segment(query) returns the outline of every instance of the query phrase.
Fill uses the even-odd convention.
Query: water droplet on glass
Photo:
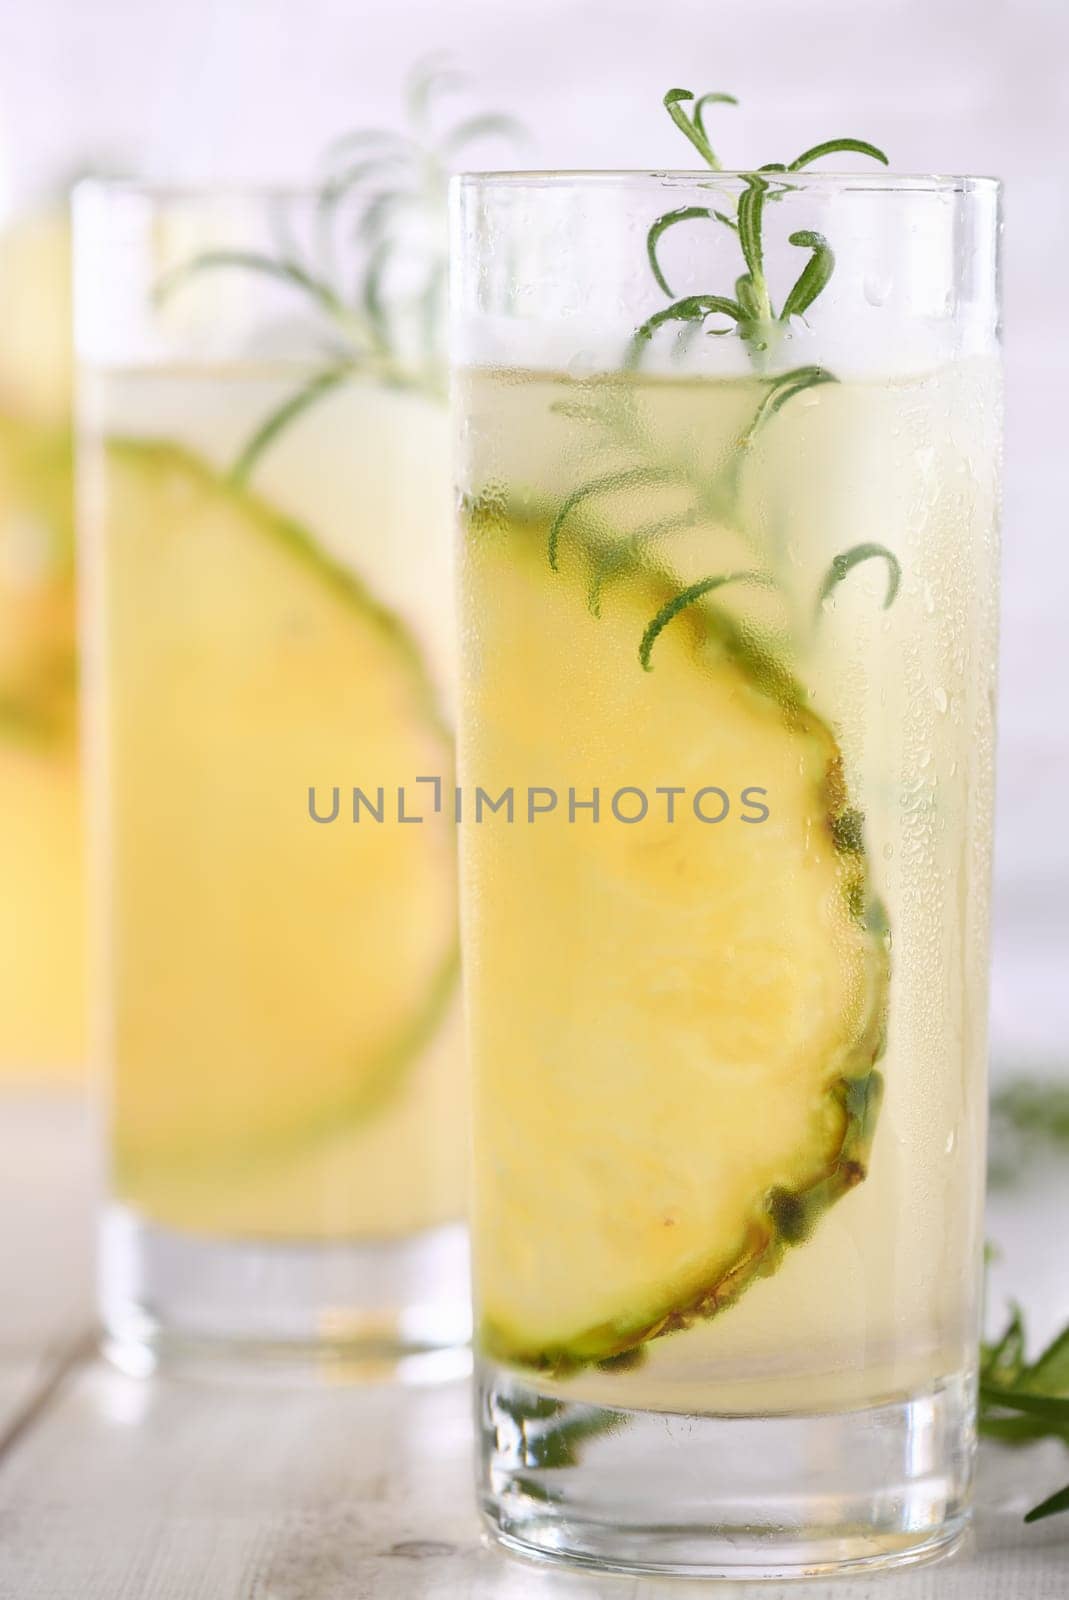
[[[571,357],[567,364],[566,370],[569,376],[576,378],[583,378],[591,375],[596,369],[596,361],[593,352],[586,350],[580,350]]]
[[[866,274],[863,285],[864,297],[869,304],[875,307],[879,307],[885,304],[891,292],[892,286],[892,279],[886,274]]]

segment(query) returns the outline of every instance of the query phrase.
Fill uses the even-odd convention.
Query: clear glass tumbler
[[[474,1212],[480,1506],[499,1538],[531,1554],[632,1571],[772,1576],[909,1562],[953,1545],[967,1520],[973,1464],[985,1145],[985,1040],[1000,458],[997,183],[987,179],[768,174],[496,174],[461,178],[454,188],[456,398],[461,632],[461,903],[474,1101]]]
[[[391,288],[345,209],[316,193],[199,193],[90,182],[76,198],[76,285],[80,387],[79,504],[85,563],[96,964],[94,1049],[109,1081],[110,1197],[102,1217],[101,1310],[111,1353],[128,1368],[152,1367],[157,1357],[247,1352],[425,1373],[453,1368],[469,1330],[465,1233],[466,1103],[458,1020],[454,823],[432,801],[453,772],[448,436],[436,300],[440,259]]]
[[[77,728],[77,673],[70,339],[70,233],[65,204],[53,203],[6,220],[0,228],[0,501],[0,994],[0,1083],[81,1082],[85,1073],[83,806]]]

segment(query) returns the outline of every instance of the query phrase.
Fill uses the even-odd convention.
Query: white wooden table
[[[123,1378],[97,1360],[92,1341],[90,1253],[93,1194],[88,1117],[71,1101],[0,1098],[0,1600],[492,1600],[684,1600],[688,1594],[740,1595],[744,1587],[598,1578],[543,1570],[508,1559],[484,1545],[470,1499],[470,1428],[466,1385],[400,1390],[388,1386],[283,1388]],[[1020,1520],[1024,1508],[1069,1476],[1069,1453],[1055,1443],[1016,1452],[984,1446],[976,1530],[968,1549],[949,1563],[893,1577],[832,1584],[768,1586],[757,1593],[806,1600],[1069,1600],[1069,1516],[1027,1529]],[[989,1231],[1008,1245],[1014,1278],[993,1290],[1014,1289],[1032,1303],[1045,1284],[1045,1321],[1069,1313],[1069,1244],[1065,1187],[1058,1197],[1049,1174],[1032,1194],[997,1199]]]

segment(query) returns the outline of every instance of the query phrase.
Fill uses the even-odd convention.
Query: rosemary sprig
[[[468,115],[437,130],[433,111],[440,97],[463,86],[464,78],[438,57],[416,65],[407,90],[407,130],[363,129],[342,135],[327,150],[312,239],[304,248],[288,233],[275,251],[206,250],[173,268],[155,286],[159,302],[210,272],[237,271],[271,277],[300,295],[324,324],[329,358],[261,421],[240,452],[229,474],[237,484],[246,483],[264,454],[290,423],[352,378],[368,378],[389,387],[414,390],[439,403],[446,398],[445,358],[441,333],[447,272],[446,198],[450,174],[470,144],[489,137],[519,139],[524,131],[512,116],[492,112]],[[360,248],[356,283],[344,283],[336,264],[342,243],[350,251],[354,239]],[[414,292],[402,285],[401,278],[417,283]]]
[[[791,318],[803,315],[827,285],[834,269],[834,256],[824,236],[812,230],[799,230],[789,235],[789,244],[810,251],[810,257],[777,313],[773,306],[764,269],[764,223],[766,202],[776,200],[793,187],[785,178],[834,153],[855,153],[888,165],[886,153],[868,141],[846,137],[822,141],[786,164],[771,163],[744,175],[735,218],[715,208],[682,207],[655,220],[647,236],[647,252],[655,279],[665,294],[671,293],[658,259],[657,247],[665,232],[683,222],[712,220],[737,232],[746,270],[736,279],[734,295],[692,296],[676,303],[676,311],[660,311],[637,331],[631,361],[634,365],[658,327],[671,320],[696,321],[717,313],[734,319],[739,334],[756,353],[769,350]],[[663,102],[671,118],[714,172],[724,170],[706,135],[702,113],[704,106],[714,100],[737,104],[730,95],[694,96],[692,91],[678,88],[668,91]],[[687,102],[694,102],[689,116]]]
[[[783,340],[792,319],[805,315],[827,286],[835,269],[834,253],[823,234],[804,227],[789,234],[787,243],[809,255],[777,311],[764,269],[766,208],[792,190],[790,175],[833,153],[851,152],[888,164],[886,154],[868,141],[841,137],[812,146],[789,163],[771,163],[744,175],[734,215],[715,206],[685,205],[658,216],[647,231],[646,254],[653,280],[671,303],[653,312],[633,333],[624,357],[625,372],[636,372],[659,331],[672,323],[681,327],[680,343],[697,332],[742,337],[756,365]],[[646,458],[643,462],[623,465],[577,487],[563,500],[549,528],[547,554],[551,567],[558,568],[561,535],[574,512],[603,496],[660,482],[685,487],[692,492],[692,507],[655,521],[621,539],[598,563],[587,596],[591,611],[599,616],[603,587],[638,549],[691,527],[706,513],[744,532],[738,504],[742,466],[766,424],[791,400],[812,389],[839,381],[826,367],[806,364],[771,378],[751,420],[741,433],[731,459],[710,483],[699,481],[680,464],[650,459],[648,443],[624,401],[603,408],[569,405],[558,408],[587,421],[602,422],[617,443]],[[660,243],[671,228],[696,222],[711,222],[730,231],[738,241],[743,266],[730,293],[703,293],[674,298],[659,255]],[[689,89],[673,88],[662,99],[669,116],[712,171],[723,171],[723,163],[711,144],[705,120],[707,106],[738,103],[733,96],[719,92],[696,96]],[[770,582],[767,573],[713,573],[679,590],[649,623],[638,646],[641,667],[652,670],[652,646],[664,628],[689,607],[728,583],[740,580]],[[900,562],[886,547],[869,541],[858,544],[834,557],[818,589],[814,614],[817,621],[834,590],[860,562],[879,558],[889,567],[884,609],[893,603],[901,582]]]
[[[1023,1313],[1014,1305],[1005,1329],[995,1342],[981,1346],[979,1431],[984,1435],[1014,1445],[1042,1438],[1058,1438],[1069,1446],[1069,1324],[1031,1364],[1026,1357],[1027,1341]],[[1031,1508],[1024,1520],[1031,1524],[1069,1509],[1069,1484]]]

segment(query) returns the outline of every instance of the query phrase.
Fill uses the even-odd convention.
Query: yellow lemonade
[[[473,1227],[478,1335],[483,1356],[541,1395],[603,1407],[713,1415],[831,1412],[894,1401],[968,1369],[975,1355],[983,1157],[987,891],[993,745],[999,373],[979,357],[881,381],[806,382],[612,374],[584,378],[486,367],[460,375],[460,521],[462,874],[476,1162]]]
[[[399,818],[397,791],[423,775],[452,783],[451,645],[442,569],[449,568],[443,499],[446,441],[443,409],[425,397],[353,379],[281,433],[246,485],[227,475],[244,442],[302,379],[288,366],[87,372],[81,497],[96,628],[88,692],[102,885],[100,1050],[110,1069],[115,1197],[145,1221],[192,1234],[270,1241],[389,1239],[456,1220],[461,1213],[465,1142],[458,1022],[454,827],[443,813],[412,827]],[[351,803],[354,788],[379,801],[379,818]]]
[[[84,933],[81,793],[76,713],[77,679],[71,437],[69,230],[64,214],[24,218],[0,234],[0,498],[0,1026],[0,1080],[74,1079],[82,1074],[84,1057]]]

